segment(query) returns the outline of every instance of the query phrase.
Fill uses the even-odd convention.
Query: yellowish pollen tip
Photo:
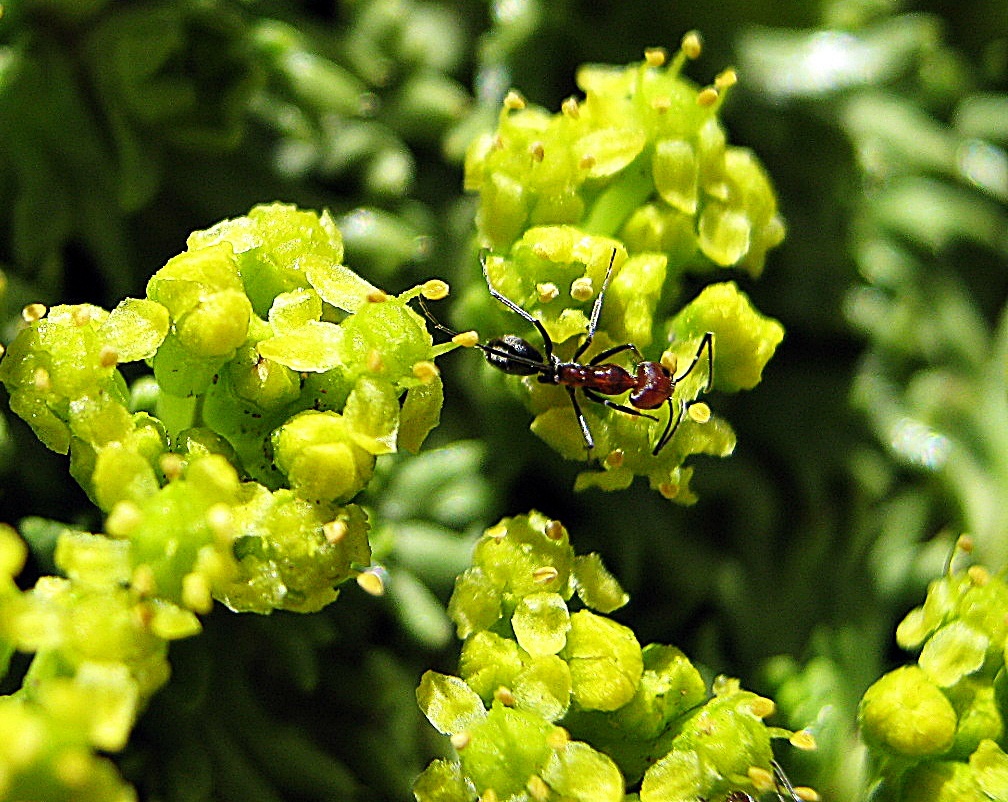
[[[22,310],[21,315],[23,320],[27,323],[32,323],[38,321],[46,315],[48,310],[44,304],[40,303],[32,303],[25,306]]]
[[[140,597],[148,597],[156,595],[157,591],[157,585],[155,575],[153,569],[150,565],[145,563],[137,566],[134,570],[131,577],[131,587]]]
[[[573,299],[580,301],[586,301],[592,298],[594,294],[592,279],[588,276],[583,276],[574,280],[571,285],[570,294]]]
[[[818,747],[814,736],[809,730],[799,730],[792,734],[789,741],[794,747],[804,751],[814,751]]]
[[[578,100],[574,97],[569,97],[561,104],[561,110],[564,115],[571,119],[579,119],[580,115],[580,108]]]
[[[546,742],[548,747],[553,750],[557,750],[564,749],[570,742],[570,734],[564,727],[555,727],[546,737]]]
[[[451,341],[456,344],[463,347],[474,347],[479,341],[479,334],[474,330],[463,332],[457,334],[452,337]]]
[[[540,142],[533,142],[529,148],[532,159],[536,162],[542,162],[544,159],[545,153],[543,144]]]
[[[196,613],[206,614],[210,612],[213,606],[213,601],[210,587],[206,577],[200,573],[190,572],[183,577],[182,584],[182,601],[184,606]]]
[[[471,741],[471,735],[466,731],[453,734],[450,738],[451,746],[457,751],[462,751],[468,746]]]
[[[667,54],[664,48],[657,47],[646,49],[644,53],[644,60],[648,67],[661,67],[667,62]]]
[[[126,501],[120,501],[115,504],[106,519],[105,528],[108,533],[114,537],[125,537],[132,533],[143,520],[143,514],[140,508],[134,502]]]
[[[159,460],[159,467],[169,481],[173,481],[177,479],[182,475],[184,464],[182,457],[174,453],[164,453]]]
[[[501,702],[506,707],[513,707],[516,702],[514,695],[511,689],[502,685],[495,690],[493,695],[496,700]]]
[[[328,543],[334,545],[342,541],[347,535],[350,530],[345,520],[338,519],[326,522],[322,527],[324,535]]]
[[[762,793],[772,791],[776,789],[776,782],[772,772],[761,767],[755,766],[750,766],[747,771],[747,775],[755,788]]]
[[[526,101],[516,90],[509,90],[503,100],[503,105],[506,110],[520,110],[526,108]]]
[[[737,72],[732,68],[727,68],[717,75],[714,81],[714,85],[718,90],[723,91],[737,84],[738,80]]]
[[[665,350],[660,357],[660,364],[671,373],[674,374],[677,368],[677,355],[669,350]]]
[[[389,299],[389,297],[387,293],[380,289],[369,292],[366,297],[366,300],[371,303],[381,303]]]
[[[698,93],[696,100],[697,104],[702,107],[709,107],[714,105],[717,103],[719,96],[718,90],[713,87],[706,87]]]
[[[981,587],[987,585],[990,581],[991,575],[988,569],[982,566],[975,565],[967,569],[967,574],[971,583],[975,586]]]
[[[412,372],[415,378],[419,379],[423,384],[428,384],[436,378],[439,374],[439,370],[435,363],[429,360],[420,360],[412,366]]]
[[[368,594],[376,597],[383,595],[385,590],[383,581],[377,572],[369,569],[364,571],[357,575],[356,580],[357,584]]]
[[[698,31],[693,30],[686,33],[681,41],[680,48],[684,55],[691,60],[695,60],[700,57],[702,50],[702,39]]]
[[[441,300],[448,296],[450,289],[448,283],[440,279],[430,279],[421,286],[421,295],[428,300],[436,301]]]
[[[555,580],[559,576],[557,569],[552,566],[544,566],[533,570],[533,581],[537,584],[547,584]]]
[[[956,548],[968,554],[973,552],[974,548],[974,541],[973,537],[967,534],[964,534],[959,537],[956,543]]]
[[[488,528],[485,532],[486,537],[499,541],[503,540],[507,535],[507,528],[503,525],[499,524]]]
[[[670,97],[666,95],[660,95],[652,98],[650,102],[652,109],[660,113],[666,113],[672,106],[672,101]]]
[[[584,155],[579,161],[578,165],[580,169],[586,170],[590,170],[595,166],[596,162],[596,158],[591,155]]]
[[[366,361],[367,368],[370,372],[377,373],[384,370],[384,364],[381,353],[377,349],[373,349],[368,353]]]
[[[820,802],[821,798],[817,791],[810,787],[806,786],[798,786],[794,787],[795,794],[805,802]]]
[[[768,717],[774,713],[776,709],[776,704],[770,699],[763,697],[758,697],[749,703],[749,708],[753,714],[762,719]]]
[[[538,297],[540,303],[547,303],[558,297],[559,293],[558,287],[552,282],[538,283],[536,286]]]
[[[551,794],[549,787],[542,778],[534,774],[530,776],[526,785],[526,789],[532,799],[536,800],[536,802],[545,802],[550,798]]]
[[[565,535],[565,529],[563,525],[560,521],[553,519],[546,524],[544,528],[544,532],[549,539],[556,541],[562,540]]]
[[[45,368],[39,367],[33,372],[33,384],[36,390],[40,392],[50,392],[52,388],[51,376]]]
[[[703,402],[696,402],[688,405],[687,413],[690,419],[699,424],[707,423],[711,417],[711,411],[708,405]]]
[[[662,482],[658,488],[659,492],[665,499],[674,499],[678,494],[679,490],[679,486],[670,482]]]
[[[609,469],[616,469],[622,466],[624,459],[624,452],[620,449],[616,449],[607,454],[603,461],[606,468]]]

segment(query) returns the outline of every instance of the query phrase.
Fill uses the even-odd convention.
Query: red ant
[[[713,374],[713,332],[706,332],[689,366],[676,377],[661,363],[644,359],[637,347],[628,343],[605,349],[583,364],[579,360],[589,347],[596,333],[604,296],[612,275],[616,252],[614,248],[603,284],[596,298],[585,337],[569,361],[563,361],[555,355],[553,342],[542,322],[493,287],[487,271],[487,250],[481,252],[480,261],[491,295],[537,329],[544,343],[544,355],[524,338],[511,334],[475,344],[484,354],[489,364],[507,374],[537,377],[540,383],[562,386],[567,390],[588,450],[594,449],[594,440],[574,390],[580,388],[587,399],[624,413],[657,421],[656,417],[646,412],[666,404],[669,409],[668,421],[652,452],[655,456],[668,444],[678,427],[684,414],[697,401],[681,402],[677,411],[673,409],[673,397],[676,386],[694,370],[706,349],[708,362],[708,375],[705,391],[711,390]],[[632,374],[620,365],[603,361],[628,350],[638,359]],[[458,333],[441,324],[431,314],[420,297],[420,304],[425,315],[437,329],[455,337]],[[617,396],[629,391],[629,406],[618,403],[606,396]]]

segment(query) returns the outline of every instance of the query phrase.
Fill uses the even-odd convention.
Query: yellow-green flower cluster
[[[858,709],[862,735],[877,761],[880,780],[877,799],[904,802],[969,802],[1008,798],[1008,735],[1005,724],[1008,713],[1008,673],[1006,669],[1006,641],[1008,637],[1008,585],[1003,574],[994,575],[978,565],[963,571],[952,571],[930,584],[924,604],[910,612],[897,628],[897,640],[903,648],[920,650],[917,662],[887,673],[867,690]]]
[[[405,448],[415,451],[438,418],[442,397],[431,340],[421,318],[406,305],[421,289],[391,298],[342,265],[342,239],[330,217],[274,203],[190,236],[187,250],[172,259],[148,281],[146,299],[128,299],[111,312],[87,305],[25,308],[25,325],[0,364],[0,379],[7,385],[13,408],[51,449],[70,454],[72,473],[108,517],[108,534],[130,542],[131,582],[141,593],[205,613],[215,597],[240,610],[317,610],[335,598],[334,587],[368,564],[367,521],[362,510],[349,502],[371,479],[377,455]],[[146,359],[154,371],[130,392],[119,370],[120,363]]]
[[[633,343],[650,359],[682,368],[690,364],[706,331],[714,332],[713,383],[718,390],[733,391],[754,386],[784,334],[779,324],[756,311],[734,282],[714,284],[677,314],[672,314],[684,272],[736,267],[758,277],[768,252],[785,234],[772,188],[758,160],[746,149],[729,146],[718,118],[719,106],[736,77],[729,69],[709,87],[698,87],[679,74],[684,62],[699,55],[699,38],[689,33],[680,52],[668,65],[663,51],[648,51],[644,62],[626,67],[584,66],[577,76],[584,100],[568,99],[558,115],[530,105],[513,92],[506,98],[496,131],[476,139],[466,156],[466,188],[479,192],[478,239],[488,249],[487,278],[495,288],[543,322],[562,358],[570,355],[585,329],[611,261],[613,270],[595,343],[582,359],[614,344]],[[654,457],[651,452],[671,410],[661,408],[658,423],[590,403],[584,412],[597,443],[593,454],[602,468],[580,475],[579,487],[624,488],[639,474],[666,496],[687,503],[693,499],[684,460],[694,453],[726,455],[735,441],[728,424],[716,418],[704,423],[686,418],[669,447]],[[526,380],[536,418],[533,430],[569,459],[585,459],[586,452],[565,393],[539,387]],[[676,392],[674,409],[695,399],[710,372],[704,362]],[[484,300],[491,327],[500,331],[529,330],[521,320]]]
[[[25,545],[9,527],[2,526],[0,536],[0,677],[5,673],[13,649],[34,654],[20,693],[0,698],[0,729],[5,735],[0,744],[0,799],[21,799],[126,801],[136,798],[132,788],[121,779],[111,762],[97,753],[117,752],[124,747],[134,723],[149,699],[168,679],[167,642],[194,634],[201,629],[195,614],[163,600],[146,598],[130,585],[129,543],[70,530],[61,537],[54,557],[65,577],[41,577],[33,589],[22,592],[12,582],[28,555]]]
[[[721,798],[734,790],[759,793],[773,788],[771,737],[790,737],[790,732],[768,728],[762,720],[774,710],[773,702],[741,689],[736,681],[720,677],[711,692],[695,667],[678,648],[654,644],[642,648],[631,630],[604,615],[624,605],[629,598],[596,555],[575,555],[564,526],[536,512],[504,520],[487,531],[476,547],[472,566],[459,576],[449,609],[463,643],[458,677],[428,671],[417,692],[421,707],[436,729],[450,737],[458,760],[433,762],[417,781],[414,791],[419,801],[468,802],[486,798],[526,800],[553,798],[621,802],[628,791],[636,791],[643,802],[669,802]],[[575,594],[582,608],[571,610]]]

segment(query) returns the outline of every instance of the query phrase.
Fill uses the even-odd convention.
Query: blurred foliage
[[[488,3],[382,0],[331,3],[20,0],[4,4],[0,36],[0,255],[4,271],[3,342],[10,342],[24,304],[87,301],[110,309],[123,295],[135,295],[191,232],[274,199],[331,210],[344,234],[349,266],[396,292],[437,271],[460,289],[483,282],[471,248],[475,200],[462,196],[462,155],[469,139],[494,125],[501,97],[513,85],[535,104],[556,109],[572,93],[579,64],[637,62],[646,46],[672,46],[691,28],[703,31],[706,54],[686,72],[701,85],[730,64],[741,76],[722,112],[733,141],[756,152],[773,181],[789,236],[769,257],[760,283],[738,279],[757,307],[783,323],[788,334],[757,390],[737,399],[715,394],[710,403],[737,431],[735,455],[698,470],[695,507],[679,509],[639,487],[616,494],[571,493],[574,469],[530,435],[527,414],[505,390],[508,377],[486,377],[476,353],[454,353],[441,360],[447,404],[431,441],[456,450],[379,464],[367,505],[377,516],[373,547],[398,588],[380,601],[355,592],[316,616],[251,619],[214,612],[201,636],[170,647],[174,678],[150,702],[119,765],[144,799],[404,799],[416,774],[444,747],[425,727],[412,693],[423,670],[455,666],[442,608],[477,532],[501,515],[534,508],[564,521],[579,552],[598,551],[633,599],[619,614],[643,642],[673,642],[712,673],[725,672],[778,701],[787,728],[811,727],[818,752],[779,755],[792,776],[832,800],[863,799],[867,771],[855,731],[858,702],[869,685],[904,659],[894,649],[895,624],[922,601],[962,531],[973,534],[978,559],[996,571],[1006,563],[1008,296],[1008,20],[1002,0],[676,3],[503,0]],[[95,509],[66,475],[65,459],[48,454],[18,419],[0,420],[0,520],[39,516],[95,530]],[[31,518],[19,527],[34,538],[23,585],[51,569],[54,524]],[[460,330],[471,326],[463,304],[447,316]]]

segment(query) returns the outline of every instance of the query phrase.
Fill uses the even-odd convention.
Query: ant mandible
[[[674,410],[673,397],[677,385],[693,372],[706,350],[708,362],[708,374],[705,391],[711,390],[713,375],[713,332],[705,332],[690,365],[677,376],[659,362],[646,360],[635,345],[627,343],[604,349],[585,363],[578,361],[590,346],[596,333],[605,293],[612,275],[616,253],[614,248],[604,281],[594,303],[586,335],[568,362],[555,355],[553,342],[542,322],[493,287],[487,269],[487,249],[480,253],[480,262],[491,295],[536,328],[545,344],[542,353],[524,338],[511,334],[475,344],[484,354],[490,365],[510,375],[537,376],[539,383],[563,386],[568,393],[588,451],[594,448],[594,440],[576,394],[578,387],[589,400],[621,412],[658,421],[649,411],[667,404],[669,411],[668,421],[652,452],[656,456],[668,444],[678,427],[684,414],[696,401],[682,402]],[[628,350],[638,360],[632,374],[620,365],[604,361]],[[437,321],[427,308],[421,295],[420,304],[426,317],[439,330],[454,338],[459,334]],[[609,397],[621,395],[629,391],[629,406],[616,402]]]

